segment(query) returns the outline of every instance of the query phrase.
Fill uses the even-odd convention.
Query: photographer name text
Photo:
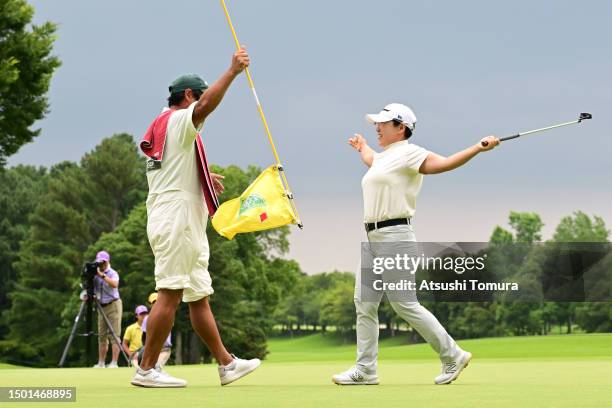
[[[418,290],[423,291],[509,291],[519,291],[519,284],[515,282],[483,282],[474,279],[468,280],[456,280],[452,282],[438,282],[422,280],[418,286],[416,282],[408,280],[403,280],[392,282],[385,282],[381,279],[373,281],[373,289],[379,291],[414,291]]]

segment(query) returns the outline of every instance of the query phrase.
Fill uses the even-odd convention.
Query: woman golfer
[[[369,168],[362,181],[364,204],[364,219],[369,242],[416,242],[416,237],[410,221],[415,212],[416,199],[422,184],[423,175],[446,172],[462,166],[479,153],[493,149],[500,142],[496,137],[488,136],[473,146],[445,158],[409,142],[417,120],[411,109],[404,105],[394,103],[386,106],[380,113],[366,115],[367,121],[376,125],[379,144],[383,149],[379,154],[369,147],[363,136],[356,134],[348,143],[359,152],[362,160]],[[333,382],[340,385],[378,384],[377,365],[379,323],[378,318],[378,308],[383,293],[379,291],[374,297],[362,296],[361,278],[357,275],[354,300],[357,318],[357,361],[355,366],[344,372],[333,376]],[[415,299],[408,301],[389,301],[397,314],[414,328],[431,346],[439,355],[442,365],[442,371],[434,380],[435,384],[447,384],[455,380],[471,358],[471,353],[462,350],[450,336],[436,318]]]

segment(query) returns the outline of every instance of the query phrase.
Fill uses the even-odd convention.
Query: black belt
[[[367,233],[373,230],[391,226],[400,225],[407,225],[411,224],[410,218],[400,218],[396,219],[392,219],[371,223],[364,223],[366,231]]]
[[[109,305],[113,303],[119,299],[114,299],[110,302],[106,303],[100,303],[101,306],[104,307]]]

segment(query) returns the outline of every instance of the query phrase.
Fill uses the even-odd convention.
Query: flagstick
[[[261,119],[275,158],[278,170],[279,170],[285,191],[296,216],[297,220],[297,224],[299,228],[303,228],[295,202],[291,190],[278,154],[262,107],[256,92],[254,84],[248,66],[245,69],[246,76],[251,90],[255,99],[259,114]],[[220,0],[222,6],[229,26],[233,36],[237,49],[240,50],[240,44],[230,16],[224,0]]]

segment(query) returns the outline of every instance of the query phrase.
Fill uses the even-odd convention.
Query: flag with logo
[[[212,219],[212,225],[219,234],[231,240],[238,233],[244,233],[265,230],[298,222],[282,183],[279,169],[277,165],[272,165],[262,172],[240,196],[225,202],[219,207]]]
[[[244,67],[244,70],[249,86],[254,97],[255,103],[274,156],[276,164],[269,167],[259,175],[249,187],[243,192],[241,196],[223,203],[212,217],[212,225],[219,234],[231,240],[238,233],[253,232],[275,228],[290,224],[296,224],[301,229],[303,228],[294,199],[271,134],[264,112],[248,67]],[[220,0],[238,52],[242,49],[228,10],[224,0]]]

